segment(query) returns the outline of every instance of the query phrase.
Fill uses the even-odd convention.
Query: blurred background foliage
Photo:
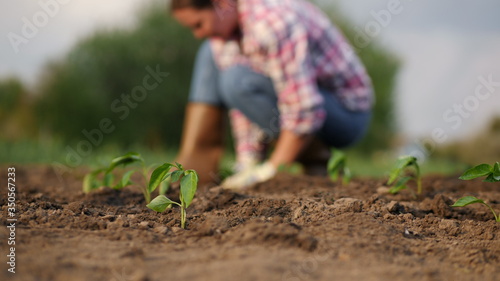
[[[492,120],[487,128],[474,137],[461,141],[455,141],[443,146],[437,147],[435,153],[435,157],[437,157],[451,160],[458,163],[467,163],[471,164],[480,162],[492,164],[500,160],[500,117]]]
[[[64,161],[65,148],[86,139],[81,131],[98,129],[100,120],[108,117],[116,128],[111,134],[104,134],[102,145],[95,148],[94,152],[106,151],[117,155],[132,149],[151,152],[162,151],[162,158],[173,157],[179,144],[185,105],[189,89],[192,69],[196,52],[201,42],[194,39],[189,31],[179,25],[170,17],[164,5],[155,4],[139,12],[137,26],[127,29],[101,30],[82,40],[64,57],[48,64],[33,93],[28,93],[19,80],[12,78],[0,81],[0,124],[3,129],[0,133],[0,162],[43,162]],[[388,149],[395,134],[393,107],[393,88],[399,65],[398,58],[372,41],[368,46],[355,49],[366,66],[374,85],[377,99],[370,131],[363,141],[352,149],[362,154],[364,159]],[[146,99],[130,110],[130,114],[121,121],[120,114],[110,108],[116,100],[122,101],[124,95],[130,95],[133,88],[143,84],[143,78],[147,75],[146,66],[170,73],[159,86],[148,92]],[[326,11],[352,42],[355,34],[351,28],[349,22],[333,11]],[[92,155],[95,159],[99,152]]]
[[[105,137],[105,143],[115,143],[123,148],[138,143],[153,147],[166,146],[176,146],[181,131],[184,106],[186,102],[194,56],[199,44],[191,35],[176,24],[166,13],[165,7],[155,7],[141,12],[137,27],[129,30],[117,30],[99,31],[92,36],[81,41],[63,60],[49,65],[40,85],[36,109],[42,129],[68,142],[77,141],[83,138],[82,129],[91,130],[99,127],[99,123],[102,118],[110,118],[116,127],[115,131]],[[133,88],[142,85],[144,77],[150,74],[145,67],[170,73],[159,86],[148,92],[145,101],[136,102],[132,99],[131,105],[137,103],[136,108],[129,107],[131,112],[126,118],[120,119],[123,113],[112,109],[113,102],[119,99],[118,105],[127,105],[122,96],[130,96]]]
[[[25,138],[33,138],[37,136],[38,132],[36,116],[33,111],[34,101],[22,84],[17,78],[9,78],[0,81],[0,128],[2,128],[0,135],[0,140],[14,141]]]

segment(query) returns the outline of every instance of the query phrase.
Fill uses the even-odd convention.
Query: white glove
[[[253,158],[246,158],[239,161],[234,165],[233,170],[235,173],[236,174],[255,167],[258,165],[259,165],[259,161],[257,159]]]
[[[250,167],[227,178],[223,181],[221,185],[224,189],[241,190],[254,184],[266,181],[272,178],[277,172],[275,167],[270,163],[265,161],[265,163],[258,165]]]

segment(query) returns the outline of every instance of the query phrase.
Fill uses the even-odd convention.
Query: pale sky
[[[56,59],[63,55],[75,44],[78,39],[91,33],[97,28],[126,27],[132,25],[135,19],[134,12],[139,5],[149,1],[133,0],[107,0],[103,1],[91,0],[41,0],[37,1],[27,0],[18,0],[14,1],[3,1],[0,5],[0,76],[18,75],[25,81],[31,85],[35,83],[42,70],[42,66],[50,59]],[[28,43],[19,44],[17,54],[8,37],[11,32],[19,35],[23,35],[23,27],[28,25],[24,23],[23,18],[27,19],[32,23],[36,22],[32,19],[45,10],[39,3],[57,3],[57,5],[48,5],[50,11],[55,11],[44,24],[43,17],[41,17],[39,27],[32,38],[28,39]]]
[[[396,112],[398,126],[408,139],[430,136],[433,130],[440,128],[451,138],[471,135],[484,126],[491,116],[500,114],[500,18],[500,1],[494,0],[471,1],[465,0],[386,0],[382,1],[364,0],[334,0],[343,14],[352,20],[352,24],[360,30],[372,30],[368,38],[389,49],[400,58],[403,65],[397,81],[396,96]],[[46,62],[64,55],[79,38],[90,34],[97,28],[126,28],[134,24],[134,11],[148,0],[108,0],[104,1],[90,0],[17,0],[0,3],[0,78],[12,75],[18,76],[33,88]],[[36,30],[28,29],[30,38],[14,47],[11,42],[13,34],[22,35],[27,30],[24,18],[32,23],[37,21]],[[483,100],[475,99],[474,93],[479,86],[492,91],[483,92]],[[44,17],[41,3],[53,3],[48,6],[52,14]],[[480,82],[491,79],[494,86],[486,87]],[[457,112],[457,106],[462,108],[462,112]]]
[[[500,18],[497,13],[500,9],[500,2],[495,0],[470,1],[466,0],[420,0],[416,1],[408,0],[395,1],[337,0],[335,2],[349,17],[355,26],[362,29],[374,22],[381,22],[385,25],[375,37],[376,41],[396,53],[402,61],[402,66],[397,83],[396,94],[396,113],[400,130],[410,139],[418,137],[428,137],[436,129],[442,129],[449,138],[464,137],[470,136],[484,127],[493,115],[500,116],[500,87],[495,87],[487,99],[475,103],[474,96],[476,88],[481,85],[480,77],[491,77],[494,82],[500,83]],[[381,11],[387,11],[390,4],[397,5],[396,13],[391,13],[390,19],[382,17],[383,20],[376,21],[374,14],[388,14]],[[463,107],[463,112],[458,109],[457,105]]]

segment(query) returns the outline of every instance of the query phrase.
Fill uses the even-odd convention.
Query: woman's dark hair
[[[189,7],[194,8],[200,10],[204,9],[211,8],[213,7],[212,0],[171,0],[170,6],[170,10],[173,11],[175,10]]]

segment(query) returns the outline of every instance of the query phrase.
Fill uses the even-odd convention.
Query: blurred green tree
[[[3,128],[0,132],[0,140],[13,140],[30,137],[34,137],[37,133],[37,128],[33,113],[33,103],[28,94],[21,81],[16,78],[7,78],[7,79],[0,81],[0,128]]]
[[[61,61],[48,65],[42,80],[37,110],[42,126],[67,141],[77,141],[85,137],[81,131],[99,129],[100,120],[109,117],[116,129],[110,134],[105,136],[105,142],[129,145],[140,142],[147,145],[174,144],[178,142],[182,127],[182,118],[189,88],[194,56],[199,44],[169,16],[165,7],[152,6],[142,11],[139,17],[138,24],[135,28],[100,31],[78,43],[72,51]],[[136,86],[144,86],[144,78],[152,74],[146,69],[159,70],[169,74],[157,87],[148,87],[146,98],[135,100],[130,97]],[[150,80],[149,84],[154,85],[155,80]]]
[[[22,94],[24,90],[21,81],[15,78],[10,78],[0,81],[0,117],[4,118],[7,113],[12,111],[19,103],[21,99]]]

